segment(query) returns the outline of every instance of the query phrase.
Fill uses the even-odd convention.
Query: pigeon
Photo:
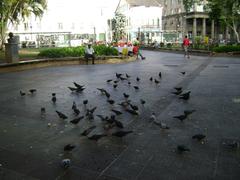
[[[125,110],[131,114],[136,115],[140,114],[135,110],[130,109],[126,108]]]
[[[73,87],[68,87],[72,92],[77,91],[77,88]]]
[[[126,73],[126,78],[130,78],[131,76]]]
[[[111,99],[108,99],[107,102],[112,105],[113,103],[114,105],[115,101]]]
[[[26,94],[25,92],[20,91],[20,95],[23,96],[27,95]]]
[[[179,72],[183,75],[185,75],[186,72]]]
[[[138,81],[140,81],[140,78],[138,77],[135,79]]]
[[[117,80],[115,80],[114,83],[116,84],[120,81]]]
[[[86,88],[77,88],[76,92],[79,93],[84,92],[82,91]]]
[[[116,73],[116,77],[119,78],[123,75],[121,73],[117,74],[119,73]]]
[[[153,111],[150,117],[150,121],[156,121],[157,120],[156,115]]]
[[[162,78],[162,73],[160,71],[158,75],[159,75],[159,78]]]
[[[158,84],[160,83],[161,82],[156,79],[154,79],[154,81],[157,85]]]
[[[57,96],[52,96],[52,99],[51,99],[53,103],[56,103],[57,98],[55,97]]]
[[[73,109],[77,109],[76,103],[77,102],[73,101],[72,109],[75,110]]]
[[[138,90],[140,88],[137,86],[133,86],[135,90]]]
[[[88,104],[88,100],[84,100],[83,103],[84,105]]]
[[[71,151],[77,146],[70,144],[66,144],[68,145],[64,146],[64,151]]]
[[[128,81],[128,85],[131,85],[131,83],[132,82]]]
[[[96,128],[96,126],[94,125],[90,127],[85,130],[80,134],[83,136],[87,136],[90,132]]]
[[[184,110],[184,114],[188,116],[189,115],[196,111],[197,110],[192,109],[194,110]]]
[[[178,152],[181,153],[188,151],[190,151],[190,149],[184,145],[178,145],[177,148]]]
[[[67,119],[68,117],[64,114],[62,112],[56,111],[57,115],[58,113],[59,118],[63,119]]]
[[[193,136],[192,135],[192,139],[198,139],[196,140],[201,141],[207,136],[202,134],[197,134]]]
[[[80,117],[74,119],[69,122],[73,124],[78,124],[80,121],[81,120],[85,117],[84,116],[80,116]]]
[[[105,90],[105,94],[107,98],[110,98],[110,94],[106,91]]]
[[[127,78],[121,77],[120,76],[120,80],[123,80],[121,81],[126,80],[127,80]]]
[[[56,93],[52,93],[52,96],[56,96]]]
[[[178,90],[180,91],[172,92],[172,94],[179,95],[182,93],[182,90]]]
[[[117,84],[113,84],[113,88],[116,89],[118,85]]]
[[[129,95],[125,93],[123,93],[123,95],[125,98],[129,98]]]
[[[76,108],[74,109],[73,110],[76,115],[78,115],[80,114],[80,110]]]
[[[175,87],[174,89],[178,91],[182,91],[182,87]]]
[[[172,117],[178,119],[181,121],[185,120],[187,117],[187,115],[185,114],[181,115]]]
[[[121,115],[123,113],[117,110],[112,109],[111,111],[112,111],[117,115]]]
[[[143,105],[147,102],[145,100],[141,99],[140,100],[141,104]]]
[[[117,120],[114,120],[115,123],[118,128],[124,128],[123,124],[121,124],[123,123]]]
[[[97,141],[103,137],[108,135],[104,134],[96,134],[94,135],[93,135],[89,137],[88,138],[88,139]]]
[[[153,81],[153,78],[151,76],[149,80],[152,81]]]
[[[106,90],[102,88],[97,88],[97,90],[98,90],[103,94],[105,94]]]
[[[31,89],[28,91],[32,94],[36,92],[38,90],[36,89]]]
[[[126,131],[120,130],[122,131],[117,131],[111,134],[114,136],[121,137],[127,136],[125,135],[129,134],[134,132],[132,131]]]
[[[95,115],[98,117],[103,121],[106,121],[110,118],[107,116],[105,117],[101,115]]]
[[[110,79],[106,81],[108,83],[114,80]]]
[[[73,82],[76,88],[77,87],[79,89],[81,89],[85,86],[83,85],[79,85],[78,83],[74,82]]]
[[[129,103],[130,107],[134,110],[136,111],[139,110],[138,106],[134,105],[133,105]]]
[[[41,113],[45,113],[46,111],[45,107],[41,107]]]
[[[187,100],[191,97],[190,96],[191,91],[189,91],[183,94],[180,94],[179,100],[180,99]]]

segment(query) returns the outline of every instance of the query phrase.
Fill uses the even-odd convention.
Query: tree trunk
[[[5,23],[3,21],[0,27],[0,50],[3,50],[6,36],[7,27]]]
[[[236,37],[237,43],[240,43],[240,40],[239,33],[238,33],[236,24],[235,24],[233,20],[233,28],[232,28],[234,32]]]

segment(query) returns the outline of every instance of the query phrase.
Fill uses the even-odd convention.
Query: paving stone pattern
[[[227,144],[234,142],[239,146],[240,140],[240,59],[234,58],[192,56],[190,59],[186,59],[180,54],[163,53],[159,52],[143,51],[146,61],[139,60],[126,64],[80,65],[42,68],[24,71],[0,74],[0,180],[7,180],[91,180],[95,179],[102,180],[129,180],[133,179],[144,180],[208,180],[240,180],[240,147],[230,148]],[[101,121],[95,116],[94,120],[85,119],[74,125],[69,122],[75,117],[71,108],[74,100],[80,110],[80,115],[85,115],[86,107],[81,102],[86,99],[90,100],[86,108],[97,107],[95,114],[112,115],[111,108],[123,111],[123,115],[117,116],[116,119],[122,122],[125,130],[133,130],[133,133],[121,138],[110,136],[111,132],[106,136],[97,141],[90,140],[86,137],[80,135],[85,129],[93,125],[98,126],[90,133],[95,134],[104,132]],[[123,92],[129,94],[132,103],[139,106],[139,116],[132,115],[116,104],[124,100]],[[106,83],[106,79],[116,79],[115,73],[131,74],[131,86],[125,81],[119,81],[118,86],[115,90],[111,83]],[[182,86],[185,91],[191,90],[191,95],[188,101],[181,100],[171,93],[176,86]],[[149,120],[152,112],[156,112],[157,120],[165,123],[171,128],[165,131]],[[182,113],[186,109],[195,109],[196,111],[182,122],[172,117]],[[73,86],[73,82],[85,85],[86,89],[81,93],[71,93],[67,86]],[[116,102],[112,106],[106,102],[106,97],[95,88],[105,88]],[[202,143],[192,139],[193,134],[203,133],[207,138]],[[65,169],[60,166],[60,161],[65,158],[71,159],[71,164],[69,168]],[[176,149],[179,144],[183,144],[190,148],[190,152],[178,153]],[[63,147],[69,143],[77,146],[70,152],[64,152]],[[59,119],[55,110],[63,112],[69,117],[65,120]],[[56,93],[57,101],[55,105],[51,101],[51,93]],[[159,85],[149,81],[150,76],[160,81]],[[37,92],[32,95],[27,92],[32,88],[36,88]],[[41,115],[41,106],[46,108],[45,116]],[[19,90],[26,92],[26,96],[20,97]],[[140,105],[140,99],[147,100],[145,105]],[[162,80],[157,76],[160,71],[162,72]],[[139,90],[134,90],[133,85],[139,86]],[[136,77],[141,79],[138,83]],[[111,131],[117,131],[116,127]],[[185,75],[180,74],[185,71]]]

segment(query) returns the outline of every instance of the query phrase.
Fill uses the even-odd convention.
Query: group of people
[[[145,58],[142,54],[139,48],[140,48],[140,45],[138,37],[134,43],[133,47],[132,47],[129,51],[128,46],[127,42],[121,50],[122,54],[127,55],[136,55],[137,59],[139,59],[139,55],[143,61]],[[95,52],[91,44],[88,44],[86,48],[85,49],[85,58],[87,61],[88,63],[88,59],[92,59],[92,64],[94,64],[95,58]],[[184,50],[184,57],[190,58],[189,51],[190,41],[186,35],[185,38],[183,40],[183,45],[182,43]]]

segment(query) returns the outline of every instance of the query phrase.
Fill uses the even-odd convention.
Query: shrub
[[[239,51],[240,53],[240,45],[225,45],[227,46],[222,46],[213,48],[214,53],[215,52],[220,52],[218,53],[225,52],[234,52]]]
[[[51,48],[45,49],[40,51],[39,56],[42,57],[54,58],[67,57],[75,57],[84,56],[84,51],[85,47],[84,46],[80,46],[78,47],[73,47],[55,48]],[[106,45],[98,45],[93,47],[97,55],[118,55],[118,51],[114,48],[105,46]]]
[[[173,44],[171,43],[167,43],[167,48],[172,48]]]

